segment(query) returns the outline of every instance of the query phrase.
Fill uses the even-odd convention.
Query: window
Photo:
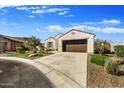
[[[48,48],[53,48],[53,42],[48,42]]]
[[[7,42],[0,42],[0,53],[3,52],[5,52],[7,44]]]

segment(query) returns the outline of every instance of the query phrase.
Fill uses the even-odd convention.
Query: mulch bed
[[[88,68],[87,83],[87,87],[90,88],[115,88],[116,87],[117,88],[124,87],[124,76],[117,76],[111,75],[107,73],[106,72],[103,66],[101,66],[94,64],[90,62],[90,57],[88,60]]]

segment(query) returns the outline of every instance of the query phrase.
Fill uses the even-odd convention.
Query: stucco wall
[[[94,35],[93,35],[86,33],[81,32],[73,30],[74,31],[71,31],[68,33],[64,35],[58,39],[58,51],[62,51],[62,41],[65,40],[69,40],[82,39],[87,39],[88,40],[87,47],[88,51],[87,49],[88,53],[94,53]]]
[[[11,50],[11,41],[5,38],[1,37],[0,38],[0,42],[7,42],[7,50]]]
[[[56,49],[56,43],[55,39],[51,38],[50,38],[45,41],[45,45],[46,49],[47,47],[48,42],[53,42],[53,49]]]
[[[55,38],[55,47],[57,51],[58,49],[58,37],[59,39],[62,35],[62,33],[58,34]]]

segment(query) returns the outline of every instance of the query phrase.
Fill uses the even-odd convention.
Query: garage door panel
[[[69,52],[87,52],[87,44],[67,44],[66,47],[66,51]]]
[[[85,39],[81,40],[69,40],[63,41],[63,52],[87,52],[87,40]]]

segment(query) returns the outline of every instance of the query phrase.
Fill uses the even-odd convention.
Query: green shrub
[[[116,60],[108,59],[107,58],[105,65],[104,65],[107,73],[114,75],[118,75],[119,71],[119,65],[117,61]]]
[[[95,54],[91,56],[91,62],[96,64],[99,65],[104,66],[104,65],[106,61],[105,61],[108,57],[109,56],[99,54]]]
[[[116,55],[120,57],[124,57],[124,45],[116,45],[118,46],[114,46],[114,50]]]
[[[25,53],[25,50],[21,47],[17,47],[16,50],[17,53]]]

